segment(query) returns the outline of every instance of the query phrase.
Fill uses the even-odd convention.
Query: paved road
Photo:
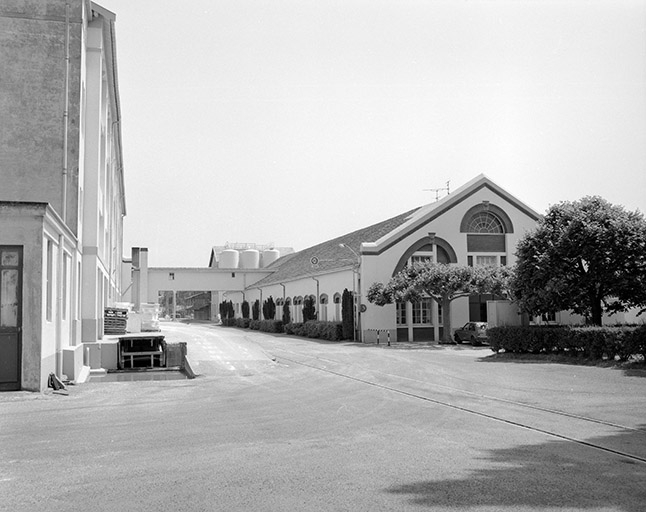
[[[31,511],[84,508],[92,510],[283,511],[467,510],[472,511],[643,511],[646,500],[646,379],[644,373],[562,365],[491,362],[487,348],[448,347],[414,350],[341,343],[334,344],[203,325],[177,326],[168,330],[168,336],[184,337],[204,376],[186,381],[100,383],[73,387],[69,396],[10,393],[0,396],[0,510]]]

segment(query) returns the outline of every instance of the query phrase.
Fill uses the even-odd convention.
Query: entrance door
[[[22,247],[10,246],[0,246],[0,391],[19,390],[21,383],[21,337],[22,317],[21,310],[22,256]]]

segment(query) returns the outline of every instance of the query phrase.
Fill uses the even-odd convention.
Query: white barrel
[[[219,263],[219,268],[238,268],[240,255],[238,251],[233,249],[226,249],[220,254]]]
[[[269,249],[263,251],[262,256],[262,266],[263,268],[268,266],[275,261],[280,258],[280,251],[275,249]]]
[[[240,260],[241,268],[246,269],[255,269],[259,268],[260,254],[258,250],[254,249],[249,249],[242,251]]]

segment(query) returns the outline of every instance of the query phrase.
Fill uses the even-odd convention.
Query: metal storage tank
[[[262,256],[262,267],[266,267],[275,261],[280,258],[280,251],[275,249],[269,249],[263,251]]]
[[[241,262],[241,268],[246,269],[255,269],[259,268],[260,254],[258,250],[254,249],[248,249],[243,251],[242,250],[240,264]]]
[[[238,251],[233,249],[225,249],[220,255],[219,264],[219,268],[238,268],[240,255]]]

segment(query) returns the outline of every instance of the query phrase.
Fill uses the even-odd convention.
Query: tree
[[[310,296],[305,298],[303,302],[303,322],[306,322],[310,320],[316,320],[317,316],[314,298]]]
[[[275,318],[276,306],[272,296],[271,296],[266,300],[264,301],[262,310],[264,319],[268,320],[272,320]]]
[[[536,230],[526,235],[517,245],[516,277],[513,284],[513,292],[523,311],[535,315],[565,310],[584,315],[593,325],[601,325],[603,312],[611,314],[635,307],[643,309],[646,305],[646,222],[641,212],[630,212],[619,206],[612,205],[602,198],[595,196],[572,202],[563,202],[553,206],[539,222]]]
[[[367,295],[368,301],[381,306],[394,302],[403,301],[417,302],[426,297],[432,298],[442,306],[443,318],[443,341],[448,343],[452,342],[451,313],[451,303],[456,299],[474,294],[491,294],[507,296],[512,273],[508,267],[479,266],[473,267],[427,262],[411,264],[391,278],[387,284],[375,283],[369,288]]]
[[[249,317],[250,309],[249,302],[245,300],[242,303],[241,307],[242,317],[246,319],[250,318]]]
[[[219,308],[221,319],[230,319],[234,318],[235,314],[235,310],[232,301],[224,301],[220,303]]]
[[[354,339],[354,298],[353,293],[346,288],[343,292],[341,305],[342,309],[341,313],[342,319],[342,330],[344,339]]]
[[[290,307],[289,303],[286,301],[283,306],[282,320],[284,325],[286,325],[290,323],[291,322],[291,318]]]
[[[256,299],[253,304],[252,307],[252,319],[255,320],[259,320],[260,312],[260,304],[258,299]]]

